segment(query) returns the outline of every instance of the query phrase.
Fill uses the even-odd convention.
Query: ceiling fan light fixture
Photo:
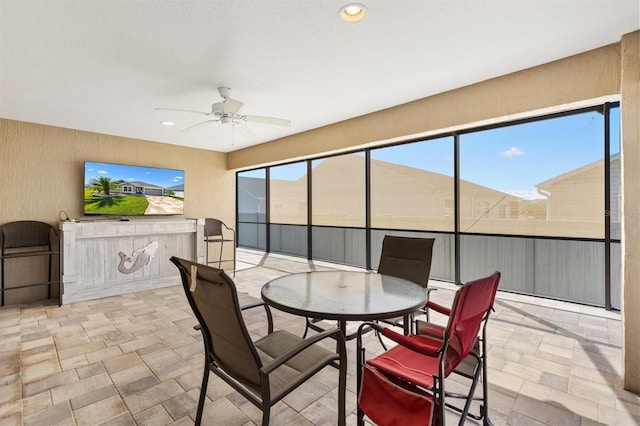
[[[367,14],[367,10],[365,6],[361,4],[357,3],[350,3],[341,7],[339,11],[339,15],[342,20],[348,23],[354,23],[361,22],[365,18]]]

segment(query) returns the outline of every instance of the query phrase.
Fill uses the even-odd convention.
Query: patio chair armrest
[[[451,309],[449,308],[434,302],[430,301],[428,301],[426,305],[426,308],[435,310],[435,311],[448,316],[451,314]]]
[[[255,302],[244,304],[240,306],[240,309],[244,311],[245,310],[255,308],[255,307],[266,306],[266,304],[262,301],[259,301]]]
[[[356,345],[358,354],[364,351],[362,335],[372,330],[380,334],[385,327],[381,326],[378,322],[362,322],[358,328],[356,332]],[[358,359],[360,359],[360,355],[358,355]]]
[[[339,328],[335,327],[303,340],[291,348],[279,357],[274,359],[270,362],[262,366],[261,371],[266,374],[269,374],[284,364],[289,360],[307,348],[326,338],[334,338],[338,344],[338,352],[341,359],[346,355],[346,349],[344,337],[341,330]]]
[[[441,341],[444,339],[444,335],[446,330],[446,327],[436,324],[430,322],[426,322],[421,320],[416,320],[415,326],[416,324],[415,334],[428,337],[434,339]]]
[[[267,316],[268,326],[268,332],[270,335],[273,331],[273,318],[269,306],[265,302],[261,301],[249,303],[240,306],[240,310],[242,311],[258,307],[264,307]]]
[[[357,335],[362,336],[362,334],[369,332],[371,328],[372,329],[377,332],[381,333],[385,326],[381,326],[378,322],[372,322],[366,321],[368,322],[362,322],[358,328],[357,331]]]
[[[226,225],[223,221],[222,224],[226,230],[230,231],[232,232],[234,236],[234,241],[235,239],[235,229]]]
[[[384,328],[381,332],[384,336],[405,347],[415,352],[432,357],[437,357],[440,353],[442,349],[442,345],[441,343],[423,336],[414,335],[406,336],[396,332],[389,328]]]
[[[260,301],[256,302],[245,304],[240,307],[241,311],[247,310],[250,309],[257,307],[264,306],[265,310],[267,313],[269,325],[269,333],[271,333],[273,329],[272,318],[269,307],[264,302]],[[194,330],[201,330],[201,326],[202,325],[198,324],[194,326]]]

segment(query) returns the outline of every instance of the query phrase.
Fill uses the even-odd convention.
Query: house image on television
[[[155,185],[144,182],[138,181],[134,181],[130,182],[119,182],[119,189],[122,194],[142,195],[163,196],[164,194],[165,188]]]

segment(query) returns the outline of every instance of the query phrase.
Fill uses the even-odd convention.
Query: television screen
[[[95,214],[106,215],[129,216],[146,215],[180,215],[184,213],[184,171],[180,170],[86,161],[84,173],[84,215],[91,215]]]

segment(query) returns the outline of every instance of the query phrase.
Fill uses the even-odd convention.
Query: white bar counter
[[[127,293],[181,284],[177,268],[168,260],[174,255],[202,263],[204,259],[203,236],[204,219],[164,218],[134,218],[127,220],[97,218],[78,221],[64,221],[60,223],[62,243],[62,281],[63,287],[62,304],[90,300]]]

